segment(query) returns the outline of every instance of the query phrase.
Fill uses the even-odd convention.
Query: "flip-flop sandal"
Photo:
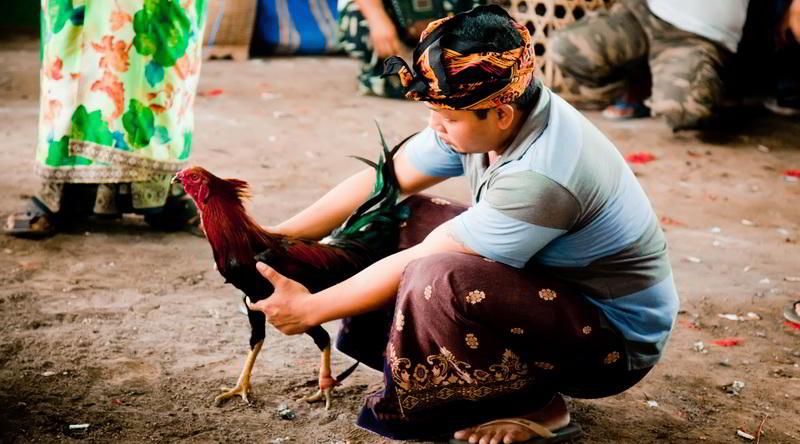
[[[650,110],[647,106],[640,102],[628,102],[623,99],[619,99],[602,112],[602,116],[608,120],[626,120],[646,117],[650,117]]]
[[[800,314],[798,314],[798,309],[800,309],[800,300],[797,300],[785,308],[784,313],[784,317],[791,322],[795,323],[800,324]]]
[[[558,443],[571,440],[578,437],[583,433],[581,427],[574,424],[570,424],[560,429],[553,431],[549,430],[540,424],[523,418],[506,418],[492,421],[482,424],[475,429],[475,431],[495,425],[506,424],[512,424],[520,426],[526,429],[536,436],[528,440],[515,442],[517,444],[545,444]],[[450,444],[469,444],[469,442],[464,440],[459,440],[454,438],[450,440]]]
[[[46,210],[31,200],[25,210],[8,215],[2,230],[2,233],[18,237],[33,239],[39,239],[51,236],[57,232],[55,220],[55,215],[51,212]]]
[[[168,198],[162,211],[154,214],[145,214],[145,221],[154,228],[169,231],[176,231],[183,230],[199,237],[205,237],[205,232],[202,225],[202,220],[194,202],[188,194],[183,194],[179,196],[172,196]]]

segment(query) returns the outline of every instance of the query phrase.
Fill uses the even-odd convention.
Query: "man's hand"
[[[370,36],[373,47],[380,58],[386,58],[390,56],[400,54],[403,46],[399,39],[396,28],[390,18],[385,13],[377,14],[368,21]]]
[[[284,334],[291,335],[302,333],[312,327],[306,321],[306,310],[311,305],[303,302],[310,297],[310,292],[303,285],[284,276],[262,262],[258,262],[255,267],[275,288],[274,293],[268,298],[252,304],[248,301],[248,306],[251,310],[264,312],[268,322]]]

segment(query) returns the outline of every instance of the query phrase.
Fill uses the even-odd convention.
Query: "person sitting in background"
[[[44,237],[55,233],[73,220],[95,214],[111,218],[132,212],[142,214],[153,228],[169,230],[186,228],[198,235],[202,234],[196,208],[181,187],[169,184],[172,175],[186,165],[192,149],[193,107],[201,61],[202,37],[205,27],[206,1],[183,7],[177,2],[166,0],[113,2],[92,2],[90,6],[72,6],[72,2],[49,0],[43,4],[41,36],[42,55],[39,127],[35,171],[42,181],[40,188],[24,210],[8,216],[3,231],[7,234],[28,237]]]
[[[358,89],[361,93],[390,98],[405,98],[404,91],[397,78],[382,78],[384,61],[387,57],[404,52],[404,48],[413,48],[418,41],[421,33],[430,21],[469,10],[486,1],[480,0],[454,0],[450,1],[436,0],[421,1],[417,0],[340,0],[339,16],[339,35],[340,47],[349,55],[361,60],[361,71],[358,77]]]
[[[773,20],[778,22],[776,36],[774,40],[773,59],[775,64],[774,69],[770,70],[773,76],[774,90],[769,92],[774,96],[767,99],[763,104],[772,112],[786,116],[795,116],[800,115],[800,0],[776,0],[773,11]]]
[[[649,67],[652,93],[648,102],[651,115],[665,117],[667,124],[674,130],[697,128],[713,115],[715,107],[722,101],[724,87],[723,76],[742,36],[749,0],[623,0],[614,4],[610,10],[591,14],[554,33],[549,51],[552,61],[564,72],[566,83],[575,82],[571,89],[584,98],[597,103],[608,103],[620,98],[605,115],[617,118],[647,115],[640,102],[647,95],[641,93],[627,94],[628,81],[632,74]]]

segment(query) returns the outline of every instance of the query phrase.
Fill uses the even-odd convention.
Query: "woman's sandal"
[[[36,239],[45,238],[51,236],[57,232],[56,221],[56,215],[48,210],[42,205],[32,199],[24,210],[8,215],[2,231],[5,234],[23,238]]]
[[[199,237],[205,237],[205,232],[202,225],[202,220],[194,202],[188,194],[183,194],[179,196],[169,196],[161,212],[145,215],[145,221],[154,228],[167,231],[176,231],[183,230]]]

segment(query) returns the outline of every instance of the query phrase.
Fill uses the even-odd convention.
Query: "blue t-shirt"
[[[557,95],[543,87],[540,99],[509,148],[491,165],[487,167],[485,154],[461,154],[452,150],[429,128],[411,140],[407,148],[410,161],[421,173],[438,177],[467,176],[472,194],[472,206],[453,220],[455,233],[463,244],[480,255],[517,268],[536,268],[570,284],[600,308],[610,322],[625,337],[630,369],[650,367],[660,358],[676,317],[679,303],[668,258],[666,241],[648,198],[618,150],[591,122]]]

